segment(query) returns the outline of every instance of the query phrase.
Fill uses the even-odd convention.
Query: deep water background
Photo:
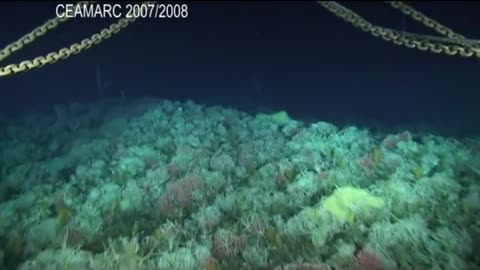
[[[105,97],[119,97],[123,91],[128,99],[143,96],[184,100],[191,99],[201,103],[231,106],[254,113],[263,110],[287,110],[293,118],[328,121],[338,124],[353,124],[377,128],[407,128],[413,130],[429,130],[446,135],[465,136],[477,136],[480,132],[479,79],[480,59],[455,57],[423,52],[394,45],[373,37],[349,25],[314,2],[217,2],[179,2],[189,4],[189,17],[185,19],[141,19],[110,39],[78,55],[40,69],[0,78],[1,113],[13,115],[33,109],[51,109],[53,104],[60,103],[95,101],[100,98],[96,83],[96,66],[100,66],[102,81],[105,86]],[[1,2],[0,7],[0,46],[3,47],[55,15],[55,2]],[[2,66],[57,50],[90,35],[114,21],[109,19],[74,19],[60,26],[24,49],[2,62]],[[479,38],[480,2],[412,2],[414,7],[470,38]],[[429,30],[381,2],[343,3],[372,22],[397,29],[432,34]]]

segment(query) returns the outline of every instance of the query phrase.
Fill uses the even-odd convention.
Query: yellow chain
[[[41,67],[47,64],[53,63],[79,53],[109,38],[114,34],[127,27],[131,23],[137,19],[133,16],[132,17],[119,19],[117,22],[113,23],[108,27],[103,29],[99,32],[94,34],[89,37],[82,40],[78,43],[74,43],[57,51],[48,53],[47,55],[37,57],[32,60],[26,60],[16,64],[10,64],[0,68],[0,76],[6,76],[35,68]],[[43,35],[48,31],[56,27],[68,19],[54,18],[46,22],[18,40],[9,45],[4,49],[0,51],[0,62],[14,52],[19,50],[28,44],[32,42],[38,37]],[[86,2],[80,2],[77,4],[90,4],[87,0]],[[144,2],[147,3],[155,3],[154,2]]]
[[[439,54],[454,55],[459,55],[465,57],[475,57],[480,58],[480,48],[472,46],[461,46],[457,44],[450,44],[455,42],[445,42],[438,38],[432,38],[429,36],[416,34],[406,33],[372,24],[356,13],[342,5],[334,1],[318,1],[318,3],[337,16],[356,27],[374,36],[393,43],[399,45],[405,46],[409,48],[414,48],[423,51],[428,51]],[[455,40],[459,37],[455,36]]]
[[[422,13],[399,1],[391,1],[390,5],[416,20],[433,29],[447,38],[429,36],[410,33],[406,33],[372,24],[356,13],[340,4],[334,1],[317,1],[324,7],[332,13],[350,23],[354,26],[377,37],[395,44],[424,51],[429,51],[437,54],[441,53],[449,55],[458,55],[466,57],[475,57],[480,58],[480,42],[468,39],[436,21],[428,17]],[[5,76],[43,66],[46,64],[53,63],[79,53],[109,38],[123,29],[136,20],[133,16],[132,18],[123,18],[89,37],[82,40],[78,43],[74,43],[69,46],[43,56],[39,56],[31,60],[27,60],[23,61],[18,64],[11,64],[0,68],[0,76]],[[41,36],[69,19],[65,16],[51,19],[16,41],[10,44],[0,51],[0,62]],[[85,5],[95,1],[81,1],[76,5]],[[144,2],[147,3],[153,3],[156,1]]]
[[[15,52],[21,49],[28,44],[33,42],[37,38],[44,35],[50,30],[54,29],[60,24],[70,19],[69,17],[65,16],[61,17],[56,17],[51,19],[46,22],[25,35],[18,40],[6,46],[4,49],[0,50],[0,62]],[[88,1],[84,1],[77,3],[77,6],[83,4],[88,4]]]
[[[473,41],[468,39],[464,36],[455,32],[449,28],[441,24],[437,21],[427,16],[421,12],[416,10],[400,1],[390,1],[389,3],[393,8],[398,9],[404,14],[409,16],[415,20],[420,22],[424,25],[449,38],[451,41],[464,46],[471,47],[478,47],[480,44],[478,41]]]

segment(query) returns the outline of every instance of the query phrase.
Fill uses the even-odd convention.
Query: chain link
[[[392,8],[398,9],[404,14],[409,16],[415,20],[420,22],[427,27],[432,29],[449,39],[451,43],[456,43],[460,45],[472,48],[479,47],[480,45],[479,41],[469,40],[464,36],[455,32],[449,28],[443,25],[437,21],[431,18],[409,6],[400,1],[390,1],[389,3]]]
[[[0,68],[0,76],[6,76],[44,66],[44,65],[56,62],[77,54],[109,38],[123,29],[136,20],[134,16],[127,18],[121,18],[116,22],[89,37],[84,39],[77,43],[74,43],[69,46],[47,54],[43,56],[39,56],[31,60],[26,60],[16,64],[10,64]],[[56,28],[59,24],[64,22],[69,19],[62,17],[56,17],[48,21],[0,51],[0,61],[1,61],[12,54],[46,33],[50,30]],[[87,5],[92,3],[94,1],[83,1],[76,4],[78,5]],[[144,3],[150,4],[154,3],[154,1]]]
[[[444,36],[440,37],[424,35],[399,31],[375,25],[371,23],[356,13],[342,5],[334,1],[318,1],[318,3],[337,16],[356,27],[386,41],[409,48],[414,48],[423,51],[427,51],[438,54],[455,55],[459,55],[465,57],[475,57],[480,58],[480,42],[468,39],[411,7],[399,1],[391,1],[389,2],[392,7],[420,22]],[[6,76],[39,67],[62,60],[79,53],[109,38],[123,29],[136,20],[133,16],[132,18],[123,18],[89,37],[82,40],[78,43],[74,43],[57,51],[51,52],[44,56],[39,56],[31,60],[26,60],[16,64],[10,64],[0,68],[0,76]],[[56,17],[49,20],[29,33],[25,35],[18,40],[10,44],[0,51],[0,61],[2,61],[35,40],[69,19],[66,17]],[[76,5],[87,5],[96,1],[81,1]],[[149,4],[155,3],[155,1],[150,1]]]
[[[62,17],[55,17],[47,21],[22,37],[16,41],[6,46],[4,49],[0,50],[0,62],[11,55],[15,52],[23,48],[30,43],[32,43],[36,39],[44,35],[49,31],[55,28],[62,23],[70,19],[69,17],[66,16]],[[76,6],[88,4],[95,1],[81,1],[76,4]]]
[[[353,11],[334,1],[318,1],[322,6],[337,16],[356,27],[375,36],[392,43],[410,48],[414,48],[423,51],[427,51],[438,54],[444,54],[452,56],[457,55],[465,57],[475,57],[480,58],[480,47],[472,46],[478,42],[469,40],[457,34],[433,20],[426,17],[420,13],[416,13],[412,12],[413,8],[409,7],[407,10],[405,4],[395,4],[398,8],[402,7],[419,20],[424,21],[427,26],[429,25],[447,36],[448,42],[441,38],[418,34],[404,33],[392,29],[374,25]],[[466,46],[463,44],[467,42],[472,45]]]

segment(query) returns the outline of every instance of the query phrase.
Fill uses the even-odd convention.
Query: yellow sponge
[[[355,214],[360,212],[363,215],[368,215],[370,210],[373,208],[383,208],[385,203],[383,198],[374,196],[368,193],[366,190],[349,186],[341,187],[334,191],[334,193],[324,200],[322,204],[323,208],[334,216],[349,223],[353,223],[355,216]]]
[[[270,114],[265,114],[261,113],[256,116],[259,119],[265,121],[271,122],[277,125],[284,125],[288,123],[291,119],[286,111],[281,111]]]

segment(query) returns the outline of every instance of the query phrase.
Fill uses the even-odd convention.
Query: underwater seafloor
[[[230,108],[164,100],[143,99],[108,103],[56,105],[51,113],[28,114],[16,120],[0,117],[0,269],[42,270],[175,269],[181,270],[260,269],[330,269],[334,270],[441,269],[445,270],[480,269],[480,260],[476,252],[480,247],[480,142],[473,139],[456,139],[406,131],[380,135],[354,126],[340,128],[326,122],[306,123],[292,119],[285,113],[250,115]]]

